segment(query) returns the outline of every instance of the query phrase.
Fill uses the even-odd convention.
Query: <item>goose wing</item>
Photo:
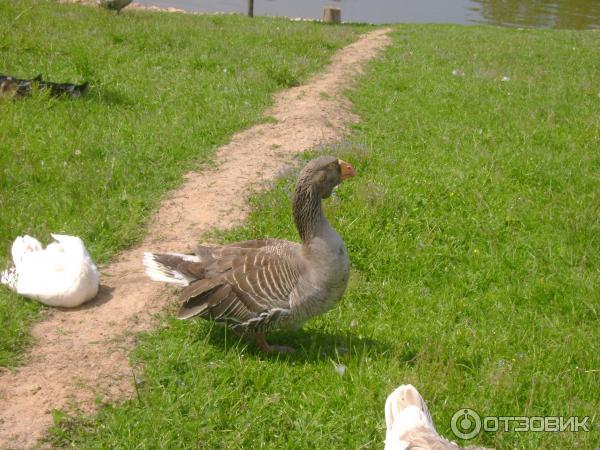
[[[196,251],[204,271],[204,278],[190,283],[182,293],[183,303],[177,316],[183,319],[198,316],[228,323],[233,327],[246,327],[260,331],[268,329],[270,323],[280,320],[289,313],[290,305],[289,301],[290,295],[296,286],[300,275],[299,244],[285,241],[269,240],[248,241],[215,248],[201,247]]]

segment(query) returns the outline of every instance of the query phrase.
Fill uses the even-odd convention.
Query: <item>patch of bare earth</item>
[[[101,292],[95,300],[81,308],[67,311],[53,310],[45,321],[35,325],[32,332],[37,342],[28,355],[28,364],[13,371],[5,371],[0,377],[0,448],[26,448],[34,446],[52,424],[51,410],[55,409],[93,411],[98,397],[108,401],[117,401],[130,398],[133,392],[132,373],[128,358],[135,343],[135,333],[155,327],[154,315],[164,309],[172,296],[161,284],[150,281],[145,275],[141,261],[144,250],[173,251],[187,251],[208,230],[215,227],[224,228],[239,224],[248,213],[247,198],[252,188],[257,188],[291,165],[293,155],[321,144],[333,142],[344,135],[347,125],[358,120],[350,111],[350,103],[342,94],[365,63],[389,43],[388,30],[376,30],[363,35],[359,40],[336,53],[327,69],[304,85],[287,90],[277,95],[272,109],[265,114],[276,118],[276,123],[258,125],[235,135],[229,143],[218,150],[215,168],[187,174],[183,186],[168,196],[157,213],[142,244],[121,254],[114,263],[102,269]]]

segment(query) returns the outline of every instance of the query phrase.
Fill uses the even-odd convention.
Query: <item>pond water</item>
[[[600,29],[600,0],[254,0],[254,15],[298,17],[313,19],[321,19],[324,6],[336,6],[342,9],[342,20],[355,22],[386,23],[434,23],[489,24],[518,27],[586,29]],[[173,7],[196,12],[246,12],[247,0],[137,0],[140,4]]]

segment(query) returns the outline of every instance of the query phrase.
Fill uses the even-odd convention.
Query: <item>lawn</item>
[[[283,357],[259,355],[254,346],[203,320],[179,322],[166,315],[158,331],[144,335],[132,358],[140,371],[136,396],[120,406],[105,406],[96,417],[68,417],[58,413],[52,441],[84,448],[268,448],[311,449],[382,448],[385,431],[383,407],[387,394],[401,383],[413,383],[427,399],[439,432],[453,439],[449,421],[456,410],[468,406],[484,416],[591,416],[591,431],[575,433],[486,432],[463,444],[480,444],[502,448],[593,448],[600,440],[598,425],[600,270],[599,178],[600,158],[600,33],[423,25],[394,27],[394,44],[370,69],[350,96],[362,121],[343,144],[323,150],[351,161],[359,176],[343,184],[327,203],[326,212],[347,243],[353,267],[349,288],[341,305],[327,315],[313,320],[297,333],[276,332],[270,340],[299,348],[294,355]],[[215,236],[223,241],[272,236],[296,239],[289,202],[296,173],[291,173],[253,201],[253,213],[245,227]],[[341,377],[335,367],[341,363],[347,368]]]
[[[17,235],[31,234],[48,243],[50,232],[81,235],[96,262],[105,263],[121,249],[131,246],[143,236],[145,224],[165,192],[177,186],[185,172],[209,161],[216,147],[227,141],[234,132],[264,120],[261,113],[270,105],[273,92],[298,84],[327,63],[334,51],[355,40],[364,27],[352,26],[333,27],[312,23],[238,16],[200,16],[181,14],[162,14],[127,10],[117,16],[114,12],[73,5],[61,5],[51,1],[7,0],[0,1],[0,73],[29,79],[41,72],[44,79],[59,82],[90,82],[90,93],[82,99],[51,98],[39,93],[21,101],[0,100],[0,269],[9,263],[10,245]],[[19,364],[23,348],[29,341],[29,323],[39,317],[40,305],[23,300],[0,286],[0,367]]]

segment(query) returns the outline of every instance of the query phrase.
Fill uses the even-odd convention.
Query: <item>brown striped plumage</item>
[[[191,255],[146,253],[144,259],[148,275],[155,280],[174,283],[184,286],[181,296],[183,302],[177,317],[184,319],[198,316],[227,324],[238,333],[250,332],[256,335],[259,346],[265,351],[291,351],[288,347],[269,346],[261,334],[276,328],[298,328],[309,318],[327,311],[341,298],[347,283],[349,268],[348,256],[342,240],[330,226],[321,209],[321,199],[330,197],[332,190],[344,179],[355,175],[350,164],[332,157],[321,157],[308,163],[299,176],[293,202],[294,219],[303,243],[271,239],[247,241],[220,246],[200,246]]]

